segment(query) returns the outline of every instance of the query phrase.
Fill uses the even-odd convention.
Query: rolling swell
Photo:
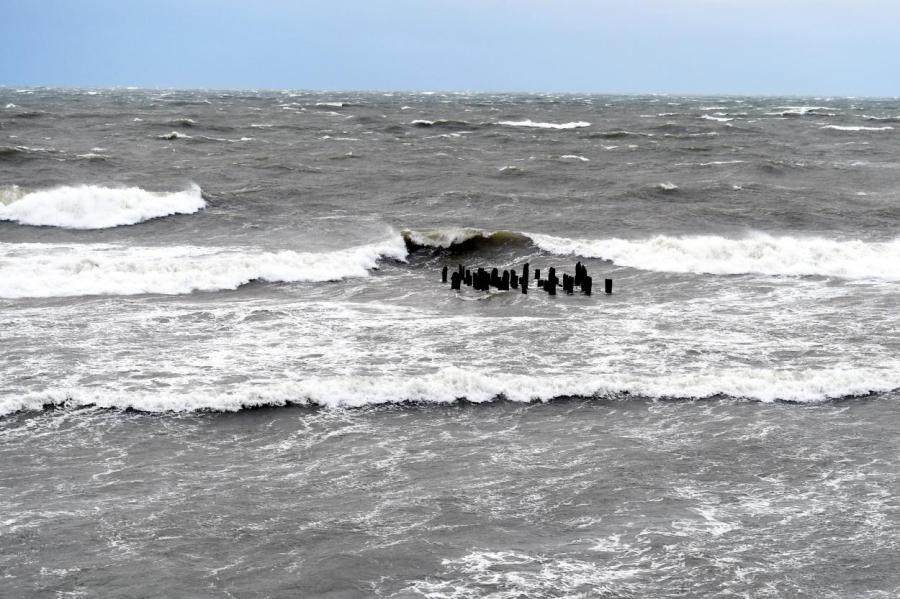
[[[437,250],[450,250],[464,252],[474,252],[485,249],[509,246],[517,246],[530,245],[531,241],[527,235],[512,231],[490,231],[474,228],[435,228],[437,229],[403,230],[402,236],[410,252],[426,249]]]

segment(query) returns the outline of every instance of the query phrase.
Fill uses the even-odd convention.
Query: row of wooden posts
[[[492,268],[490,272],[479,266],[476,272],[465,268],[462,264],[458,265],[458,269],[450,274],[451,290],[460,290],[463,284],[476,290],[487,291],[494,287],[502,291],[519,288],[523,294],[528,294],[529,284],[529,264],[525,263],[521,276],[517,275],[516,270],[504,270],[501,275],[498,268]],[[563,273],[562,281],[557,277],[555,267],[548,268],[547,279],[542,279],[540,269],[534,269],[534,277],[537,282],[537,288],[542,289],[550,295],[556,295],[557,287],[561,285],[564,293],[571,295],[577,286],[585,295],[591,296],[592,292],[592,278],[588,275],[586,267],[579,261],[575,266],[575,276]],[[606,278],[604,282],[604,289],[606,294],[612,294],[612,279]],[[442,270],[442,282],[446,283],[448,279],[448,267],[444,266]]]

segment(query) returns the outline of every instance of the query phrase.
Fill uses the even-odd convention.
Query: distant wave
[[[848,126],[826,125],[819,128],[824,129],[828,129],[840,131],[854,132],[863,131],[889,131],[895,129],[890,126],[875,127],[863,126]]]
[[[0,162],[6,161],[10,162],[33,159],[41,156],[56,155],[60,152],[53,148],[34,147],[22,146],[0,146]]]
[[[529,119],[518,121],[501,121],[497,124],[504,126],[536,128],[564,130],[565,129],[572,129],[590,127],[591,123],[583,121],[560,123],[536,122]]]
[[[653,137],[653,134],[629,131],[625,130],[616,130],[612,131],[593,133],[588,134],[588,138],[616,139],[630,137]]]
[[[781,106],[775,108],[779,111],[775,112],[765,113],[768,116],[795,117],[810,116],[836,116],[836,113],[830,112],[828,107],[818,106]]]
[[[900,122],[900,115],[896,116],[880,116],[862,115],[862,119],[870,121],[889,122],[895,123]]]
[[[184,139],[191,139],[191,136],[175,131],[169,132],[171,133],[163,134],[156,137],[159,139],[167,140]]]
[[[215,389],[195,389],[188,393],[174,393],[159,389],[123,392],[96,388],[69,388],[19,395],[0,401],[0,416],[25,410],[40,410],[47,406],[81,407],[86,406],[154,412],[189,412],[201,410],[228,412],[263,406],[312,405],[333,408],[355,408],[387,404],[448,404],[463,400],[475,403],[485,403],[502,399],[515,402],[546,401],[568,397],[623,399],[630,397],[661,399],[698,399],[727,397],[765,402],[781,401],[811,403],[892,391],[900,387],[900,368],[840,368],[794,371],[754,368],[712,369],[699,373],[674,373],[649,376],[615,373],[585,376],[522,376],[512,373],[486,373],[452,366],[416,376],[374,376],[354,375],[308,378],[260,384],[256,382]]]
[[[436,128],[456,130],[463,129],[475,129],[479,126],[462,120],[442,119],[433,120],[417,119],[410,122],[410,125],[422,128]]]
[[[852,279],[875,279],[900,281],[900,240],[885,242],[843,241],[812,237],[773,236],[760,233],[743,238],[735,239],[718,236],[685,236],[677,237],[661,235],[650,238],[631,240],[614,238],[606,239],[575,239],[527,233],[538,247],[555,254],[600,258],[610,260],[619,265],[654,271],[724,275],[755,274],[790,276],[825,276]]]
[[[162,247],[141,247],[105,244],[52,244],[0,243],[0,297],[9,299],[95,295],[186,294],[196,291],[232,290],[255,280],[278,282],[329,281],[365,276],[384,258],[406,260],[406,248],[400,235],[383,242],[327,252],[266,251],[231,248],[188,246]]]
[[[112,188],[90,185],[59,187],[41,191],[27,192],[17,187],[9,188],[0,195],[0,220],[13,221],[24,225],[49,226],[77,229],[101,229],[124,225],[131,225],[151,219],[177,214],[194,213],[206,206],[199,186],[192,184],[187,191],[168,193],[150,192],[137,187],[125,188]]]

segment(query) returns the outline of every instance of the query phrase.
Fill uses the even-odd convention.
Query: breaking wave
[[[474,228],[437,228],[402,231],[409,252],[423,249],[464,251],[475,251],[504,246],[534,246],[553,255],[604,259],[619,265],[651,271],[723,275],[758,274],[774,276],[822,276],[858,280],[900,281],[900,239],[882,242],[869,242],[857,240],[835,240],[816,237],[775,236],[757,232],[742,238],[729,238],[718,236],[670,236],[662,235],[641,239],[577,239],[534,233],[503,230],[493,231]],[[678,187],[670,184],[661,184],[660,190],[670,191]]]
[[[765,402],[780,401],[810,403],[889,392],[900,388],[900,375],[897,368],[840,368],[794,371],[745,368],[716,370],[702,373],[679,373],[642,377],[613,373],[602,376],[521,376],[499,373],[485,373],[457,367],[445,367],[432,373],[415,376],[327,376],[277,382],[238,384],[224,388],[207,389],[201,388],[182,393],[158,390],[120,392],[115,390],[81,387],[18,395],[0,400],[0,415],[52,406],[79,407],[87,406],[155,412],[230,411],[266,406],[309,405],[333,408],[355,408],[387,404],[447,404],[462,400],[479,403],[501,400],[530,402],[572,397],[618,399],[633,397],[659,399],[687,399],[732,398]]]
[[[540,248],[558,255],[575,255],[610,260],[619,265],[654,271],[723,275],[756,274],[783,276],[824,276],[851,279],[874,279],[900,281],[900,238],[887,242],[843,241],[812,237],[775,236],[759,233],[744,238],[734,239],[718,236],[657,236],[645,239],[573,239],[537,234],[527,234]]]
[[[466,251],[476,250],[488,246],[500,246],[514,244],[520,245],[530,243],[529,237],[521,233],[510,231],[488,231],[475,228],[436,228],[434,229],[412,230],[403,230],[402,235],[407,247],[411,251],[425,248],[436,249],[450,249]]]
[[[0,220],[13,221],[24,225],[61,227],[75,229],[99,229],[135,224],[151,219],[177,214],[195,213],[206,206],[199,186],[193,183],[188,190],[180,192],[151,192],[137,187],[125,188],[110,188],[92,185],[66,186],[26,193],[17,187],[7,188],[5,192],[0,192]]]
[[[254,280],[270,282],[319,282],[366,276],[384,258],[406,260],[406,248],[401,237],[395,236],[387,241],[329,252],[257,251],[233,248],[186,246],[162,247],[145,247],[102,244],[58,244],[0,243],[0,298],[10,299],[96,295],[179,294],[201,291],[233,290]]]

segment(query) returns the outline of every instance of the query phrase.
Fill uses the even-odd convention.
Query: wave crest
[[[524,234],[511,231],[490,231],[474,228],[434,228],[436,229],[404,230],[402,234],[408,248],[412,251],[424,248],[441,249],[473,250],[489,246],[499,246],[513,244],[525,244],[530,243],[530,239]]]
[[[168,193],[150,192],[137,187],[127,188],[110,188],[92,185],[66,186],[27,193],[17,187],[9,188],[0,195],[0,220],[14,221],[24,225],[61,227],[75,229],[99,229],[135,224],[151,219],[177,214],[190,214],[198,211],[206,206],[199,186],[193,183],[187,191]]]

